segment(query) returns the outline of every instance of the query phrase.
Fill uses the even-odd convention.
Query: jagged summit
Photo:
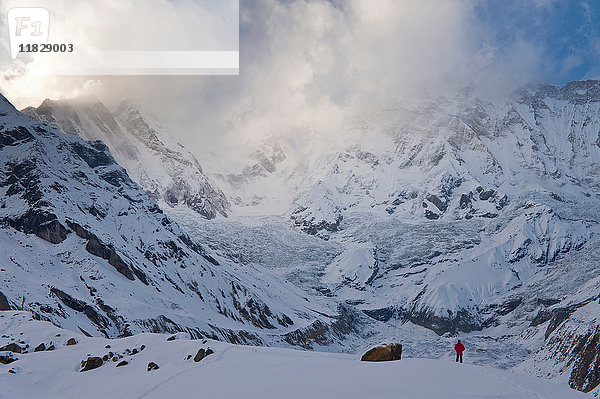
[[[129,175],[165,208],[181,206],[187,207],[209,219],[219,216],[227,217],[229,204],[223,193],[217,188],[203,172],[198,160],[178,142],[166,133],[166,129],[148,113],[128,102],[122,103],[113,114],[96,97],[85,97],[74,99],[46,100],[37,108],[31,107],[25,108],[22,112],[36,120],[54,126],[66,133],[77,135],[87,140],[101,140],[108,146],[118,162],[125,167]]]
[[[185,331],[195,337],[207,337],[241,343],[295,345],[310,346],[320,344],[340,342],[343,334],[334,330],[335,312],[312,302],[291,285],[279,281],[261,268],[241,267],[205,248],[180,229],[116,162],[106,145],[99,141],[89,142],[28,118],[15,112],[0,116],[0,260],[4,284],[0,288],[3,304],[16,309],[23,306],[37,317],[85,334],[116,337],[144,331],[165,332]],[[317,329],[318,333],[311,335],[303,329]]]
[[[2,117],[7,118],[14,118],[22,120],[27,118],[15,108],[9,100],[0,93],[0,112]]]

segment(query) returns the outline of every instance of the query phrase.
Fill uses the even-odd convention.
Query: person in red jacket
[[[458,340],[457,344],[455,344],[454,348],[456,352],[456,362],[458,362],[462,363],[462,355],[465,349],[465,346],[460,342],[462,341]]]

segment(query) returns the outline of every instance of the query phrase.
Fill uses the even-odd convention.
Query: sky
[[[541,78],[548,83],[561,84],[576,80],[600,78],[600,2],[596,0],[511,0],[489,0],[480,2],[475,9],[476,15],[483,25],[488,26],[490,36],[488,40],[500,49],[510,49],[513,44],[520,40],[528,41],[541,50],[540,55],[545,61],[540,67]]]
[[[37,77],[27,71],[43,69],[43,58],[34,58],[28,65],[21,65],[20,74],[0,63],[0,91],[19,107],[39,104],[45,97],[56,98],[93,94],[112,107],[128,97],[150,109],[189,147],[197,153],[220,144],[234,145],[242,140],[257,141],[275,132],[293,134],[310,129],[333,131],[348,115],[396,100],[452,96],[469,86],[482,98],[499,99],[526,85],[540,83],[563,84],[572,80],[600,78],[600,1],[593,0],[241,0],[239,22],[240,76],[162,77]],[[141,0],[120,0],[119,5],[158,21],[168,12],[171,20],[191,21],[189,17],[203,0],[151,0],[153,7],[135,7]],[[81,15],[108,32],[105,40],[116,40],[111,31],[112,18],[97,18],[89,11]],[[195,43],[194,33],[181,38],[184,43]],[[0,54],[5,53],[7,40],[0,38]],[[101,37],[95,37],[95,45],[103,45]],[[75,6],[72,11],[75,21],[79,11]],[[7,3],[3,1],[0,11],[5,11]],[[149,28],[135,26],[136,32]],[[194,31],[193,20],[188,30]],[[76,0],[59,0],[63,3]]]

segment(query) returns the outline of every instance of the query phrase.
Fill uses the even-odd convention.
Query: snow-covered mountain
[[[259,266],[242,266],[210,252],[181,230],[114,160],[105,144],[99,141],[88,142],[75,135],[68,135],[53,127],[34,121],[17,111],[4,97],[0,97],[0,263],[3,283],[0,287],[1,308],[26,308],[37,317],[85,334],[116,337],[144,331],[163,332],[186,331],[193,337],[207,337],[241,343],[295,345],[309,348],[315,345],[334,345],[356,331],[336,311],[320,305],[291,285],[279,280]]]
[[[208,219],[187,207],[164,206],[167,217],[205,246],[205,253],[244,277],[249,293],[261,271],[297,285],[302,290],[287,298],[290,287],[260,292],[270,309],[279,309],[295,322],[292,328],[270,323],[285,334],[284,342],[329,345],[339,343],[358,349],[355,333],[372,342],[395,337],[403,342],[408,353],[418,357],[444,357],[458,334],[468,346],[467,356],[473,361],[556,379],[579,390],[592,391],[600,381],[597,377],[598,302],[600,250],[600,81],[587,81],[558,86],[539,86],[522,90],[504,101],[491,103],[474,98],[467,91],[456,98],[393,103],[357,114],[335,133],[316,130],[276,134],[254,147],[244,146],[249,154],[243,168],[212,171],[211,177],[220,186],[231,205],[227,218]],[[132,116],[136,111],[124,105],[111,115],[116,122],[93,136],[111,142],[113,136],[135,137],[133,148],[148,140]],[[136,160],[141,169],[150,170],[151,160],[161,152]],[[282,344],[282,338],[269,338],[255,329],[262,343]],[[341,314],[334,319],[311,312],[321,303],[325,315]],[[68,124],[46,119],[69,133]],[[125,151],[127,145],[117,145],[116,151]]]
[[[46,100],[37,108],[29,107],[21,111],[33,119],[56,127],[66,133],[77,135],[87,140],[101,140],[107,145],[118,163],[124,167],[133,180],[145,189],[153,199],[163,207],[185,206],[205,217],[211,219],[220,215],[226,217],[229,209],[229,203],[223,194],[203,172],[201,165],[195,157],[169,134],[161,123],[149,113],[125,101],[112,113],[96,98],[90,97],[67,100]]]
[[[343,144],[336,149],[306,158],[277,143],[277,161],[266,155],[270,168],[259,162],[249,169],[263,171],[249,175],[246,168],[242,174],[246,180],[285,182],[289,192],[297,193],[286,214],[303,231],[340,243],[344,248],[334,260],[328,259],[321,269],[327,291],[337,293],[340,300],[352,300],[364,310],[380,318],[398,317],[421,324],[439,333],[478,330],[493,322],[494,314],[485,314],[483,309],[492,307],[513,290],[523,290],[545,266],[576,251],[585,250],[599,238],[600,179],[600,81],[572,82],[564,87],[544,86],[523,90],[503,103],[493,104],[463,95],[454,99],[393,104],[359,116],[347,124]],[[319,136],[309,135],[305,146],[313,155]],[[234,197],[237,193],[229,174],[222,185]]]
[[[219,253],[265,266],[309,292],[352,306],[377,320],[397,327],[397,335],[417,344],[411,324],[423,326],[444,337],[460,334],[482,352],[481,358],[503,367],[513,367],[533,354],[532,363],[523,363],[522,370],[549,377],[558,376],[576,388],[588,391],[600,382],[595,376],[598,315],[593,311],[579,310],[596,302],[600,235],[600,81],[587,81],[558,86],[540,86],[524,89],[502,102],[489,103],[464,93],[455,98],[395,103],[358,114],[341,129],[343,136],[336,146],[320,146],[329,133],[309,131],[300,146],[297,136],[273,135],[256,149],[240,172],[215,174],[215,179],[233,201],[235,214],[253,216],[218,222],[206,222],[175,215],[185,229],[194,233]],[[235,244],[222,245],[226,237],[237,237]],[[570,346],[559,356],[558,348],[568,341]],[[540,359],[550,359],[539,368],[532,367]]]

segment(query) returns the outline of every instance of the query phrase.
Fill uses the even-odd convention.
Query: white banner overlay
[[[21,46],[36,44],[43,44],[47,43],[49,35],[49,20],[50,18],[48,10],[44,8],[13,8],[8,11],[8,20],[11,57],[11,59],[16,59]]]
[[[66,63],[62,62],[49,65],[45,72],[54,75],[235,75],[239,74],[239,51],[103,51],[81,57],[75,54],[52,54],[48,56],[48,61],[55,57],[60,57],[62,61],[71,59],[73,63]]]
[[[4,14],[0,26],[8,37],[9,46],[0,46],[0,57],[4,70],[10,70],[13,75],[233,75],[239,74],[239,0],[192,0],[184,2],[165,0],[130,0],[126,2],[87,0],[2,0],[0,11]],[[24,7],[27,5],[39,5],[39,7]]]

